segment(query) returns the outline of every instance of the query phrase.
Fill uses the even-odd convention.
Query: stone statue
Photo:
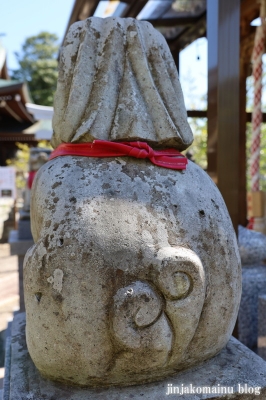
[[[85,157],[77,155],[63,155],[49,161],[37,172],[32,191],[31,216],[34,245],[25,256],[24,273],[28,348],[33,361],[43,376],[57,381],[84,386],[129,385],[153,381],[195,365],[216,355],[228,342],[236,320],[241,292],[240,261],[236,237],[224,202],[216,186],[205,172],[193,162],[189,162],[185,171],[169,169],[152,164],[149,160],[130,157]],[[58,147],[62,143],[92,143],[95,139],[113,142],[143,141],[155,149],[174,148],[180,150],[187,148],[193,139],[187,120],[182,93],[174,63],[164,38],[147,22],[112,17],[107,19],[93,18],[73,24],[63,46],[55,105],[53,146]]]
[[[34,177],[37,172],[41,167],[43,165],[47,162],[51,151],[50,149],[35,148],[31,148],[30,150],[29,167],[29,174],[25,191],[24,200],[24,204],[22,216],[25,218],[26,215],[29,218],[30,205],[31,189]]]

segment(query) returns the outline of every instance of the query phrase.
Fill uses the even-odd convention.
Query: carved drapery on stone
[[[186,149],[193,142],[193,136],[187,121],[182,91],[179,81],[177,70],[169,49],[162,35],[147,22],[143,22],[132,19],[111,18],[103,19],[94,17],[74,24],[70,27],[61,55],[57,91],[55,97],[52,146],[56,147],[62,142],[90,142],[96,139],[115,141],[120,140],[144,140],[154,146],[163,147],[174,147],[180,150]]]

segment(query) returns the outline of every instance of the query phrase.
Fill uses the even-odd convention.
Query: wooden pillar
[[[246,226],[247,222],[247,180],[246,173],[247,169],[246,150],[246,125],[247,121],[246,110],[246,98],[247,94],[246,85],[246,79],[247,79],[250,62],[245,60],[245,58],[241,56],[240,61],[240,115],[239,124],[240,122],[239,130],[240,134],[239,141],[239,203],[238,201],[239,212],[238,221],[241,226]]]
[[[240,0],[207,0],[207,27],[208,49],[208,148],[207,152],[208,160],[208,172],[217,184],[225,201],[235,229],[237,230],[237,226],[239,221],[239,94],[240,22]]]

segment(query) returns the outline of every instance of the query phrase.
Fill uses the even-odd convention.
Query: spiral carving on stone
[[[171,365],[177,365],[182,359],[189,344],[192,339],[198,324],[205,297],[205,273],[201,262],[197,255],[189,249],[178,247],[176,248],[163,248],[157,253],[158,258],[156,288],[146,282],[136,281],[129,285],[118,290],[114,297],[112,321],[113,334],[116,345],[121,353],[117,356],[120,363],[125,358],[134,357],[136,365],[135,371],[141,370],[143,361],[150,363],[151,354],[154,361],[154,366]]]
[[[122,357],[130,358],[130,352],[134,357],[134,364],[137,370],[142,368],[141,363],[147,362],[150,367],[164,364],[167,360],[171,350],[173,337],[171,328],[168,320],[163,311],[163,301],[152,286],[145,282],[140,281],[136,281],[131,284],[118,290],[114,297],[113,313],[112,320],[113,335],[116,345],[121,352],[122,349]],[[121,362],[121,354],[119,357]]]
[[[184,175],[171,170],[166,172],[137,159],[114,161],[83,158],[82,159],[58,157],[44,165],[36,176],[31,209],[33,213],[32,223],[35,245],[29,250],[24,263],[25,300],[27,313],[27,344],[31,358],[43,376],[56,381],[85,386],[102,386],[129,385],[153,381],[193,366],[217,354],[228,341],[236,320],[241,291],[241,267],[234,232],[223,200],[208,176],[192,162]]]
[[[206,291],[206,280],[204,268],[201,261],[195,252],[183,247],[167,247],[161,249],[157,255],[158,261],[157,272],[158,270],[157,285],[158,289],[165,298],[165,312],[169,317],[173,326],[175,339],[173,342],[172,353],[169,365],[176,365],[185,358],[186,351],[194,335],[198,325],[204,303]]]

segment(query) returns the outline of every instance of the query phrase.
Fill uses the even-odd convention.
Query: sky
[[[206,38],[200,38],[184,49],[180,54],[180,69],[179,71],[180,81],[184,96],[186,108],[189,110],[197,109],[198,110],[203,110],[207,109],[207,74],[208,70],[207,61],[207,55],[208,47]]]
[[[5,47],[8,53],[8,57],[7,61],[9,70],[17,68],[17,64],[14,54],[15,51],[20,51],[22,45],[26,38],[30,36],[36,35],[42,31],[46,31],[57,34],[61,42],[64,35],[74,2],[74,0],[0,0],[0,32],[2,45]]]
[[[14,52],[19,52],[23,43],[27,37],[36,35],[42,31],[47,31],[51,33],[56,33],[61,44],[74,3],[74,0],[0,0],[0,39],[7,52],[7,65],[10,70],[18,68]],[[185,99],[187,109],[205,109],[205,104],[202,98],[206,97],[207,85],[207,41],[204,37],[195,42],[180,53],[180,79]]]

